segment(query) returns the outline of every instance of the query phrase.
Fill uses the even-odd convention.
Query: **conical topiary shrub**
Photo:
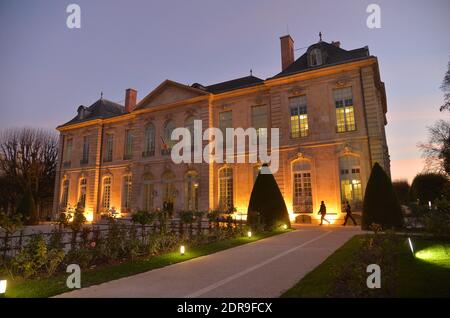
[[[402,214],[400,205],[393,189],[392,183],[389,177],[378,163],[375,163],[372,169],[370,177],[368,181],[364,198],[362,218],[362,229],[369,230],[372,223],[380,224],[384,229],[399,228],[402,226]]]
[[[252,191],[249,203],[247,221],[250,226],[254,226],[259,223],[263,225],[266,230],[274,227],[278,222],[285,224],[290,227],[289,215],[282,195],[274,177],[270,172],[270,171],[266,163],[261,168],[270,173],[264,174],[260,172],[257,177]]]

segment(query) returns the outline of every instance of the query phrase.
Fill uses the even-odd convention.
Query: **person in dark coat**
[[[330,220],[329,222],[325,217],[326,213],[326,207],[323,200],[322,202],[321,200],[321,204],[320,206],[319,213],[317,214],[321,214],[321,220],[320,225],[324,225],[323,224],[324,219],[328,224],[330,224]]]
[[[346,201],[345,206],[345,210],[346,214],[345,219],[343,226],[345,226],[346,225],[349,218],[353,221],[354,225],[358,225],[357,224],[355,220],[352,215],[351,211],[351,207],[348,201]]]

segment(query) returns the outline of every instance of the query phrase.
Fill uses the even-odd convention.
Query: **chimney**
[[[340,41],[332,41],[332,43],[331,44],[338,48],[340,48],[340,43],[341,45]]]
[[[290,65],[294,62],[294,42],[290,35],[285,35],[287,36],[280,37],[281,50],[281,54],[282,70],[283,71]]]
[[[129,88],[127,90],[126,88],[125,105],[125,110],[126,112],[130,112],[135,109],[137,98],[137,92],[135,89]]]

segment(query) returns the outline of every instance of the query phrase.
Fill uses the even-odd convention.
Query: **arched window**
[[[185,209],[188,210],[198,210],[198,194],[199,186],[198,173],[195,171],[191,170],[186,173],[185,178]]]
[[[219,170],[219,209],[226,211],[231,211],[233,208],[233,172],[232,168],[228,167],[224,167]]]
[[[312,49],[310,53],[310,66],[318,66],[322,64],[323,63],[321,50],[318,48],[314,48],[316,49]]]
[[[143,178],[143,206],[144,210],[148,211],[152,211],[154,208],[154,179],[152,174],[150,173],[146,173]]]
[[[62,209],[66,209],[68,205],[69,186],[69,184],[70,184],[68,179],[67,179],[62,182],[61,200],[61,207]]]
[[[144,135],[144,146],[143,157],[147,157],[154,156],[155,148],[155,129],[153,124],[149,123],[145,128]]]
[[[85,208],[86,202],[87,183],[87,179],[84,177],[82,177],[79,182],[79,189],[78,204],[80,207]]]
[[[348,201],[351,206],[353,211],[362,210],[362,189],[360,171],[360,161],[358,157],[350,155],[346,155],[339,158],[339,164],[340,172],[341,194],[341,203],[343,208],[346,201]]]
[[[103,208],[108,210],[110,209],[111,193],[111,177],[108,176],[103,179],[102,190],[102,206]]]
[[[175,141],[171,140],[171,136],[172,132],[175,128],[175,123],[171,120],[170,120],[165,124],[164,128],[163,141],[161,154],[164,155],[170,155],[170,152],[172,148],[175,143]]]
[[[165,205],[169,204],[169,210],[171,205],[173,208],[173,204],[175,199],[175,183],[174,185],[175,178],[175,174],[171,171],[166,171],[162,176],[161,180],[162,182],[162,187],[163,205]]]
[[[292,169],[293,191],[293,208],[294,212],[301,213],[312,213],[313,205],[312,194],[311,171],[311,165],[309,161],[305,160],[300,160],[293,163]]]
[[[125,175],[123,178],[122,197],[122,211],[127,212],[130,210],[131,206],[132,185],[132,176],[130,175]]]

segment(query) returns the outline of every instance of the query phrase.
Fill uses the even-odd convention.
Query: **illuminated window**
[[[219,115],[219,128],[222,132],[223,136],[224,144],[227,148],[232,146],[232,144],[227,144],[226,141],[226,128],[233,128],[232,123],[232,111],[227,111],[223,112],[220,112]]]
[[[312,50],[311,51],[309,55],[310,55],[310,66],[318,66],[322,64],[323,62],[321,50],[318,48],[316,48]]]
[[[175,141],[171,139],[171,135],[174,129],[175,129],[175,125],[173,121],[171,120],[165,124],[164,129],[164,135],[162,149],[161,154],[164,155],[169,155],[172,148],[175,143]]]
[[[130,175],[125,175],[123,178],[122,198],[122,210],[128,211],[131,207],[132,184],[132,176]]]
[[[196,171],[190,171],[186,173],[185,178],[185,209],[188,210],[198,210],[198,196],[199,184],[198,175]]]
[[[232,168],[224,167],[219,170],[219,208],[224,211],[230,211],[233,207],[233,172]]]
[[[110,209],[111,191],[111,177],[105,177],[103,180],[103,187],[102,206],[103,208],[108,210]]]
[[[307,111],[306,96],[300,96],[294,97],[289,98],[290,113],[291,131],[291,137],[293,138],[304,137],[308,135],[308,118]]]
[[[65,179],[67,180],[64,180],[62,185],[61,202],[61,207],[62,209],[66,209],[68,205],[69,186],[69,180]]]
[[[175,185],[174,183],[175,179],[175,175],[174,173],[170,171],[166,171],[162,176],[162,187],[163,203],[166,203],[173,204],[175,199]]]
[[[311,173],[311,167],[309,162],[305,160],[301,160],[293,163],[293,206],[294,212],[309,213],[313,212],[312,209],[312,196]]]
[[[358,157],[354,156],[347,155],[347,156],[340,157],[339,162],[340,173],[341,191],[341,200],[343,211],[345,207],[345,202],[348,201],[354,211],[361,210],[362,206],[362,191],[360,171],[360,162]]]
[[[80,179],[79,188],[79,192],[78,203],[81,207],[85,208],[86,202],[87,182],[87,180],[86,178],[82,178]]]
[[[131,129],[127,129],[126,131],[125,129],[125,134],[124,153],[124,160],[130,159],[132,158],[133,144],[133,133]]]
[[[143,182],[143,201],[144,210],[148,211],[152,211],[154,208],[154,180],[152,175],[148,173],[144,175]]]
[[[105,149],[104,160],[105,162],[109,162],[112,161],[113,155],[113,151],[114,135],[112,134],[106,134],[105,141]]]
[[[340,132],[352,131],[356,130],[353,101],[352,90],[351,86],[346,88],[338,89],[334,90],[334,99],[335,101],[336,113],[337,131]]]
[[[155,150],[155,130],[154,125],[150,123],[145,127],[144,136],[144,149],[143,154],[142,152],[143,157],[147,157],[154,156]]]
[[[256,130],[257,138],[259,139],[259,143],[263,144],[267,144],[267,128],[268,124],[267,107],[266,105],[262,105],[260,106],[253,106],[251,112],[252,110],[252,125]],[[258,144],[258,140],[253,140],[253,144]]]

